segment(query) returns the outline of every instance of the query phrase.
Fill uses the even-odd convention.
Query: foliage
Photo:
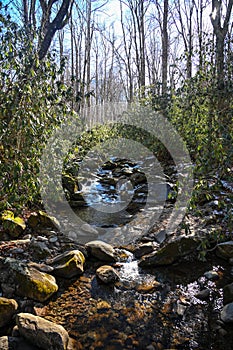
[[[2,172],[1,186],[3,189],[0,198],[2,207],[6,208],[39,203],[39,185],[37,180],[37,176],[41,151],[46,140],[53,128],[60,124],[63,119],[70,113],[69,102],[71,93],[62,82],[62,69],[58,69],[53,56],[50,55],[46,60],[40,62],[35,49],[36,45],[36,39],[30,41],[25,30],[21,28],[11,20],[10,16],[7,17],[0,13],[0,40],[1,44],[0,63],[0,97],[1,159],[0,157]]]

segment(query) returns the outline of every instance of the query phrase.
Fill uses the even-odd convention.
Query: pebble
[[[53,236],[49,238],[49,242],[52,243],[54,243],[58,241],[58,238],[55,236]]]

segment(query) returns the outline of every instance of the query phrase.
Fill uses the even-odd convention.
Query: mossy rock
[[[60,224],[56,218],[49,215],[43,211],[37,211],[39,212],[31,213],[31,214],[27,222],[28,226],[34,229],[37,228],[53,228],[58,229],[60,228]]]
[[[1,216],[0,219],[2,223],[3,227],[4,230],[8,233],[10,237],[15,238],[19,237],[24,231],[26,229],[26,225],[24,220],[20,217],[15,217],[13,212],[9,210],[8,210],[1,212]]]
[[[27,297],[40,302],[43,302],[49,298],[53,294],[58,290],[58,285],[57,287],[56,281],[54,277],[46,273],[41,272],[34,268],[29,266],[22,262],[12,258],[6,258],[5,264],[8,269],[9,275],[14,276],[15,285],[16,283],[15,290],[16,294],[22,296]]]
[[[78,191],[78,187],[77,182],[75,178],[67,174],[63,174],[65,175],[62,175],[62,184],[65,189],[71,194],[72,194]]]
[[[50,260],[49,263],[54,269],[54,274],[61,277],[67,278],[71,278],[75,276],[79,275],[83,273],[84,269],[85,258],[82,252],[78,250],[71,250],[73,251],[66,252]]]

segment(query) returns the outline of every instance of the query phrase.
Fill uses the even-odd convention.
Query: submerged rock
[[[60,325],[58,325],[42,318],[28,313],[21,313],[16,316],[16,321],[20,334],[29,341],[43,349],[50,350],[66,350],[68,345],[69,340],[69,336],[67,331]]]
[[[116,270],[112,267],[108,265],[103,265],[96,270],[96,274],[99,279],[103,282],[107,284],[117,282],[115,281],[119,280],[119,276]]]
[[[208,289],[204,289],[202,290],[196,294],[195,293],[195,297],[199,299],[200,300],[205,300],[209,299],[210,294],[210,290]]]
[[[117,260],[116,257],[115,251],[113,247],[111,245],[99,240],[94,240],[96,241],[91,241],[86,244],[86,247],[91,256],[103,261],[114,262]]]
[[[136,288],[136,290],[140,293],[151,293],[160,288],[161,287],[161,283],[155,280],[153,281],[146,282],[139,284]]]
[[[66,278],[71,278],[75,276],[79,275],[83,273],[84,269],[85,258],[82,252],[78,250],[72,250],[57,256],[49,261],[49,264],[53,267],[54,271],[53,271],[55,275]]]
[[[9,299],[2,297],[0,297],[0,327],[4,327],[6,325],[11,321],[12,317],[15,313],[18,307],[18,306],[17,302],[13,299]]]
[[[147,255],[143,257],[142,258],[139,263],[139,266],[144,267],[155,266],[168,265],[173,263],[180,258],[185,256],[193,252],[197,247],[199,243],[194,237],[188,237],[184,236],[186,237],[181,237],[169,243],[168,243],[163,247],[157,251],[151,254]]]
[[[233,258],[233,241],[229,241],[221,243],[220,242],[217,246],[216,251],[217,256],[224,259],[229,260],[227,259]]]
[[[232,323],[233,321],[233,302],[230,303],[224,306],[221,312],[221,318],[223,322],[228,323]]]
[[[1,282],[3,282],[5,288],[9,285],[13,292],[15,292],[17,295],[26,297],[42,302],[48,299],[51,295],[55,293],[58,289],[55,278],[49,274],[45,273],[39,271],[35,268],[22,262],[12,258],[7,258],[4,263],[5,269],[4,271],[1,271]]]

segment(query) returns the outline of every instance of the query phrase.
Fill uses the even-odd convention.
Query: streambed
[[[77,349],[187,349],[232,349],[233,339],[231,333],[219,333],[219,313],[222,307],[222,287],[232,279],[232,269],[221,260],[212,257],[205,263],[197,262],[193,263],[188,261],[184,263],[170,266],[147,270],[139,269],[137,261],[129,252],[128,257],[124,262],[117,263],[116,267],[120,276],[120,281],[114,285],[105,285],[96,278],[95,271],[101,263],[90,263],[85,274],[78,279],[67,281],[62,280],[59,294],[44,307],[36,309],[37,314],[42,316],[49,320],[62,324],[77,341]],[[201,300],[196,297],[197,293],[203,288],[207,288],[211,291],[209,297],[205,300]],[[215,281],[208,280],[203,274],[209,270],[217,271],[219,278]]]

